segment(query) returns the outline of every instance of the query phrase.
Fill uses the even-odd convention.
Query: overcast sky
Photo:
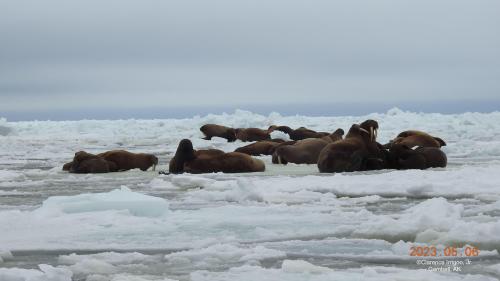
[[[374,103],[395,104],[445,102],[450,100],[483,101],[500,100],[500,1],[423,0],[337,1],[203,0],[163,1],[159,0],[117,1],[88,0],[82,1],[53,0],[15,1],[0,0],[0,112],[38,112],[64,110],[143,109],[153,107],[226,107],[248,105],[270,105],[293,104]]]

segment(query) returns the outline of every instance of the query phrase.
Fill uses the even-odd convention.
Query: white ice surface
[[[386,113],[363,116],[329,117],[281,116],[275,113],[265,116],[244,111],[178,120],[52,121],[14,122],[0,120],[0,252],[0,266],[17,267],[14,261],[18,251],[70,251],[55,258],[54,269],[61,270],[56,280],[62,280],[68,272],[87,281],[116,280],[206,280],[361,280],[406,280],[405,276],[431,280],[486,280],[492,276],[500,276],[497,259],[500,244],[500,113],[468,113],[451,115],[415,113],[392,109]],[[346,130],[353,124],[369,118],[376,119],[380,125],[379,140],[382,144],[406,129],[419,129],[441,137],[449,144],[442,149],[448,154],[448,168],[422,171],[382,171],[328,175],[319,174],[315,165],[273,165],[269,156],[261,157],[268,167],[264,173],[247,174],[162,175],[152,172],[133,171],[96,175],[73,175],[60,170],[78,149],[95,153],[116,148],[159,155],[161,169],[165,169],[181,138],[191,138],[196,148],[215,148],[229,151],[246,144],[239,141],[228,143],[223,139],[203,140],[198,128],[207,122],[236,127],[266,127],[273,125],[303,126],[322,131]],[[474,268],[472,275],[430,272],[405,266],[375,267],[369,261],[390,263],[415,260],[407,254],[414,243],[421,245],[472,245],[480,248],[483,261]],[[1,277],[14,273],[43,280],[53,272],[51,268],[41,269],[31,265],[30,269],[0,268]],[[333,262],[324,264],[316,259],[323,261],[354,261],[345,268]],[[144,254],[146,250],[158,250],[161,254]],[[98,254],[84,254],[82,250],[96,250]],[[272,137],[284,136],[276,131]],[[122,249],[125,253],[109,252]]]

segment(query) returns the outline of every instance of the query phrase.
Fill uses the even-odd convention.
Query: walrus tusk
[[[281,157],[282,156],[278,155],[278,164],[282,164]]]
[[[360,130],[368,134],[369,134],[371,133],[366,130],[366,129],[359,127],[359,131]]]
[[[374,131],[373,127],[370,127],[370,141],[373,141],[374,137]]]
[[[153,168],[152,171],[155,171],[156,165],[157,164],[153,164]]]

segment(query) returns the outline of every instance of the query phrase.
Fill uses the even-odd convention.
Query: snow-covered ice
[[[282,116],[276,113],[265,116],[238,110],[233,114],[211,115],[179,120],[53,121],[11,122],[0,118],[0,280],[52,280],[120,281],[167,280],[494,280],[500,276],[500,141],[500,113],[469,113],[450,115],[405,112],[395,108],[385,113],[376,113],[364,116],[326,117]],[[380,171],[333,174],[319,174],[315,165],[273,165],[269,156],[260,157],[267,165],[266,172],[251,174],[160,175],[154,172],[131,171],[96,175],[76,175],[61,171],[62,164],[71,160],[75,151],[84,150],[95,153],[113,149],[123,149],[156,154],[160,160],[160,169],[166,169],[181,138],[191,138],[196,148],[216,148],[229,152],[245,144],[241,142],[228,143],[223,139],[203,140],[199,127],[207,122],[236,127],[266,127],[273,125],[303,126],[322,131],[333,131],[339,127],[345,129],[368,118],[379,121],[379,141],[384,143],[406,129],[419,129],[441,137],[449,144],[444,149],[448,156],[448,168],[404,171]],[[411,257],[408,252],[413,245],[434,245],[441,249],[452,244],[462,250],[469,246],[479,247],[480,257],[470,257],[472,264],[463,267],[463,272],[434,272],[416,263],[417,257]],[[272,137],[285,137],[276,131]]]

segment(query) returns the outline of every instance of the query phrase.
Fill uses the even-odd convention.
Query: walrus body
[[[104,173],[113,172],[117,171],[117,167],[113,162],[107,161],[101,157],[88,153],[84,151],[80,151],[76,153],[69,169],[70,173]]]
[[[158,162],[158,158],[152,154],[138,153],[133,153],[123,150],[113,150],[98,154],[101,157],[108,161],[114,162],[116,164],[118,171],[124,171],[137,168],[143,171],[145,171],[151,167],[153,167],[153,172]]]
[[[418,154],[419,153],[425,157],[426,161],[426,167],[429,168],[443,167],[443,168],[447,166],[447,157],[445,153],[440,149],[439,148],[427,147],[420,147],[415,150]]]
[[[294,130],[287,126],[270,126],[275,130],[280,131],[285,133],[289,135],[290,139],[295,140],[301,140],[311,138],[319,138],[324,137],[329,135],[329,133],[323,132],[317,132],[313,130],[308,129],[304,127],[298,127],[300,128]]]
[[[249,155],[237,152],[223,153],[218,152],[202,153],[194,150],[191,141],[187,139],[185,139],[180,142],[175,155],[170,162],[169,172],[174,173],[181,173],[185,172],[190,173],[211,173],[218,172],[231,173],[254,172],[260,172],[265,170],[265,165],[263,161],[253,158]]]
[[[236,149],[235,152],[245,153],[246,154],[255,156],[262,155],[272,155],[274,148],[284,142],[282,141],[278,142],[270,140],[267,140],[263,141],[259,141]]]
[[[140,153],[133,153],[123,150],[113,150],[109,151],[95,155],[91,154],[87,154],[95,157],[99,157],[109,162],[112,162],[113,171],[124,171],[132,169],[138,168],[145,171],[153,165],[153,171],[158,163],[158,159],[155,155]],[[70,171],[73,165],[74,161],[67,163],[63,165],[63,171]],[[93,161],[96,163],[98,161]]]
[[[182,161],[183,158],[182,153],[179,153],[179,147],[174,157],[170,160],[169,165],[169,172],[175,174],[184,172],[184,161]],[[194,157],[198,159],[207,159],[213,157],[219,156],[225,154],[225,152],[221,150],[215,149],[207,149],[205,150],[193,150]],[[186,150],[186,154],[190,151]]]
[[[331,143],[324,147],[319,156],[317,164],[320,172],[350,172],[368,169],[372,162],[377,162],[381,159],[378,158],[380,152],[375,140],[377,135],[378,123],[373,120],[368,120],[359,125],[357,124],[352,125],[345,139]]]
[[[388,148],[393,144],[399,144],[404,145],[411,148],[418,146],[419,147],[437,147],[437,148],[447,145],[441,138],[434,137],[427,133],[420,131],[413,130],[409,130],[400,133],[395,139],[388,144]]]
[[[423,169],[439,167],[447,167],[447,159],[446,155],[440,148],[432,147],[419,147],[413,150],[409,147],[401,144],[397,144],[392,146],[390,150],[391,160],[391,168],[400,169]]]
[[[237,128],[239,129],[235,129],[236,134],[236,138],[244,142],[260,141],[265,140],[271,140],[270,133],[272,130],[265,130],[257,128]]]
[[[334,142],[342,139],[342,138],[344,134],[344,130],[340,128],[331,134],[322,137],[320,138],[329,142]]]
[[[275,164],[285,164],[289,163],[302,164],[316,164],[318,160],[319,155],[323,148],[331,142],[318,138],[309,138],[307,139],[300,140],[291,145],[284,145],[276,148],[273,154],[272,161]]]
[[[235,129],[229,127],[213,124],[206,124],[201,127],[200,130],[205,136],[204,140],[211,140],[212,137],[219,137],[224,138],[228,140],[228,142],[234,142],[236,139],[236,134]]]

